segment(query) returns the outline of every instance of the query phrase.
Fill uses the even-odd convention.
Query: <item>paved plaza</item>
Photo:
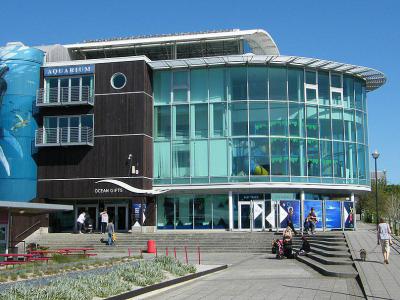
[[[321,275],[310,268],[295,260],[276,260],[272,254],[204,254],[203,264],[220,264],[225,263],[231,266],[227,269],[159,293],[140,297],[142,299],[263,299],[364,299],[362,292],[355,279],[346,279],[327,277]]]

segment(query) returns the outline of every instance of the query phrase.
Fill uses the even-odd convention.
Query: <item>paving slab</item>
[[[377,245],[376,225],[366,224],[358,221],[357,226],[357,231],[351,232],[346,232],[346,237],[350,251],[361,280],[367,299],[378,299],[382,300],[391,299],[400,299],[400,254],[393,249],[391,249],[390,261],[389,265],[383,264],[383,256],[381,250],[381,246]],[[365,262],[360,260],[359,252],[361,248],[367,250],[367,258]]]

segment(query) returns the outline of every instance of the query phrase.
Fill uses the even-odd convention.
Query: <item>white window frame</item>
[[[343,107],[343,75],[339,73],[330,72],[330,97],[331,102],[330,102],[332,106],[336,106]],[[332,75],[340,76],[341,86],[341,88],[333,87],[332,84]],[[339,93],[341,96],[340,104],[335,104],[333,101],[333,93]]]
[[[44,99],[46,99],[46,103],[51,103],[49,102],[48,101],[48,90],[47,83],[52,79],[56,79],[57,81],[57,90],[58,88],[57,97],[57,102],[55,103],[65,103],[78,102],[82,102],[82,92],[83,84],[82,86],[83,78],[84,77],[88,77],[86,76],[92,77],[93,83],[93,95],[94,93],[94,89],[95,79],[94,74],[83,74],[85,75],[78,76],[74,76],[52,77],[46,77],[44,80]],[[79,100],[77,101],[72,101],[71,98],[71,90],[72,86],[71,83],[71,79],[75,79],[73,78],[79,78]],[[68,79],[68,101],[66,102],[61,102],[61,80],[63,79]]]

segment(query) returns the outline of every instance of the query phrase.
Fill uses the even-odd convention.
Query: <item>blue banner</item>
[[[94,73],[95,69],[95,65],[75,65],[71,66],[50,67],[48,67],[44,68],[44,76],[68,76],[75,75],[90,74]]]
[[[325,203],[325,227],[328,229],[338,229],[342,228],[341,217],[341,201],[334,201],[326,200]]]
[[[280,226],[281,228],[285,228],[289,225],[288,224],[289,213],[292,212],[292,218],[293,226],[296,228],[300,228],[300,201],[296,200],[281,200],[280,203],[280,210],[284,210],[283,215],[288,215],[282,220],[280,220]]]
[[[317,223],[315,224],[316,228],[323,228],[322,215],[323,217],[322,210],[322,201],[320,200],[307,200],[305,201],[304,202],[304,218],[303,222],[304,222],[306,217],[307,217],[311,210],[313,207],[317,218]]]

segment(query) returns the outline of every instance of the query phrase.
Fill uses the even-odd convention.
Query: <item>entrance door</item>
[[[0,227],[0,253],[2,254],[6,253],[7,247],[7,225],[5,224],[1,224]]]
[[[82,211],[84,211],[90,216],[86,217],[90,219],[87,220],[92,224],[94,232],[96,229],[97,231],[98,219],[99,215],[98,208],[96,204],[89,204],[85,205],[81,204],[76,206],[75,217],[75,221],[79,215]]]
[[[110,219],[112,219],[115,227],[115,230],[118,230],[123,231],[128,230],[128,206],[124,204],[109,204],[105,206],[106,209]]]
[[[239,205],[238,210],[238,224],[240,230],[250,230],[259,231],[265,229],[265,210],[264,201],[252,200],[254,201],[241,201],[237,204]]]

